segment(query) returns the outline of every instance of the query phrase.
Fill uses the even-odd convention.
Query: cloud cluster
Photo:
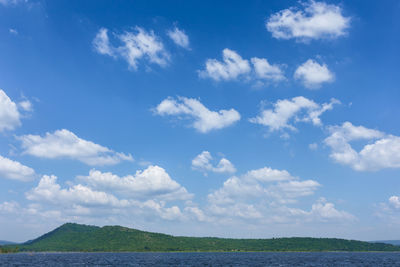
[[[27,199],[32,201],[47,202],[58,205],[63,205],[69,204],[93,206],[109,206],[113,207],[126,206],[129,204],[127,200],[119,200],[114,196],[105,192],[93,190],[89,187],[79,184],[73,186],[67,189],[63,189],[57,182],[57,177],[53,175],[49,176],[45,174],[40,180],[38,185],[26,194]]]
[[[258,80],[276,82],[284,80],[285,78],[282,68],[278,65],[269,63],[267,59],[254,57],[250,60],[254,68],[251,67],[249,60],[243,58],[235,51],[225,48],[223,51],[223,58],[221,62],[216,59],[207,59],[204,70],[199,71],[199,76],[203,78],[210,78],[216,81],[225,80],[223,81],[235,80],[239,78],[242,78],[246,80],[254,79]]]
[[[215,59],[207,59],[204,70],[199,71],[199,76],[203,78],[210,78],[216,81],[230,81],[240,79],[246,81],[256,81],[256,85],[271,83],[275,83],[286,80],[283,69],[283,67],[277,64],[270,64],[267,59],[254,57],[249,60],[243,58],[235,51],[226,48],[223,51],[223,57],[222,61]],[[294,77],[295,79],[300,81],[306,88],[313,89],[321,88],[322,84],[334,81],[334,75],[328,68],[326,64],[320,64],[314,60],[310,59],[301,65],[295,70]]]
[[[111,173],[105,173],[95,170],[90,171],[89,176],[81,176],[77,178],[84,183],[72,184],[67,188],[63,188],[57,181],[57,177],[53,175],[52,176],[44,175],[36,186],[26,193],[26,197],[41,213],[62,211],[63,216],[88,217],[120,215],[127,214],[131,216],[137,215],[157,217],[167,220],[180,220],[185,218],[180,207],[175,204],[177,202],[191,199],[194,195],[188,193],[186,189],[180,185],[169,176],[164,169],[158,166],[149,166],[148,168],[133,175],[121,177]]]
[[[80,176],[79,178],[84,181],[93,188],[100,190],[110,190],[126,197],[142,199],[177,200],[186,200],[192,197],[186,190],[170,177],[164,169],[158,166],[151,166],[142,171],[137,171],[135,175],[129,175],[124,177],[120,177],[109,172],[104,173],[97,170],[91,170],[88,176]]]
[[[361,126],[355,126],[349,122],[344,122],[342,125],[329,127],[330,135],[324,141],[332,150],[330,157],[339,163],[347,165],[358,171],[373,171],[388,168],[400,168],[400,137],[386,134],[377,130],[371,129]],[[350,142],[362,140],[373,142],[367,144],[358,152],[352,148]]]
[[[123,153],[116,152],[108,148],[92,142],[80,138],[70,131],[65,129],[59,130],[52,133],[47,132],[44,137],[37,135],[23,135],[16,138],[21,141],[24,155],[26,154],[42,158],[56,159],[57,158],[68,158],[78,160],[84,163],[92,166],[97,165],[113,165],[123,161],[132,161],[133,159],[130,154],[127,155]]]
[[[194,120],[192,127],[202,133],[206,133],[212,130],[221,129],[229,126],[240,120],[240,115],[235,109],[226,110],[212,111],[207,108],[198,100],[190,98],[183,97],[179,97],[176,99],[169,97],[161,102],[154,110],[155,114],[163,116],[167,115],[180,116]]]
[[[205,174],[210,171],[212,172],[219,173],[232,173],[236,172],[236,170],[234,166],[228,159],[224,158],[222,158],[216,166],[213,166],[212,163],[213,157],[212,157],[210,152],[206,151],[203,151],[203,152],[196,156],[192,161],[192,168],[196,170],[203,171]]]
[[[318,104],[313,101],[302,96],[280,100],[273,104],[273,109],[265,109],[256,117],[250,119],[250,122],[267,126],[271,132],[285,129],[296,130],[292,122],[309,122],[317,126],[323,125],[322,124],[320,117],[324,112],[332,109],[334,104],[341,103],[337,100],[333,99],[328,103]]]
[[[172,30],[167,31],[167,35],[172,39],[175,44],[186,49],[188,49],[190,48],[189,43],[189,39],[188,37],[183,30],[179,29],[176,27]]]
[[[126,31],[121,34],[114,34],[121,44],[120,46],[115,46],[111,44],[108,34],[108,30],[105,28],[100,29],[93,41],[93,48],[100,54],[107,55],[116,58],[122,58],[127,62],[132,70],[137,70],[138,66],[140,60],[146,60],[154,64],[161,66],[167,65],[170,57],[169,53],[165,50],[164,46],[159,37],[155,35],[153,31],[147,31],[140,27],[135,27],[134,31]]]
[[[323,83],[332,82],[334,79],[334,75],[328,68],[326,64],[321,65],[313,60],[309,59],[304,63],[297,68],[294,74],[294,78],[301,81],[306,88],[312,89],[316,89],[320,88]]]
[[[235,176],[231,177],[224,182],[222,187],[216,190],[208,195],[208,211],[212,216],[216,216],[220,220],[239,218],[245,220],[259,220],[263,222],[286,222],[296,220],[330,220],[334,219],[343,220],[354,219],[354,217],[346,212],[337,210],[332,203],[326,202],[323,198],[314,203],[309,212],[298,208],[290,207],[304,197],[313,195],[320,185],[316,180],[301,180],[291,175],[285,170],[278,170],[267,167],[255,170],[252,170],[241,176]]]
[[[305,41],[313,39],[322,39],[326,38],[331,39],[345,35],[346,31],[350,24],[350,18],[343,15],[340,7],[339,6],[327,4],[323,2],[318,2],[311,0],[308,2],[303,4],[305,10],[299,10],[293,7],[291,8],[282,10],[270,16],[266,23],[266,27],[269,32],[271,32],[273,37],[279,39],[296,39],[300,41]]]
[[[19,162],[0,156],[0,178],[5,178],[14,180],[25,181],[29,181],[33,179],[35,175],[35,171],[31,168],[22,164]]]

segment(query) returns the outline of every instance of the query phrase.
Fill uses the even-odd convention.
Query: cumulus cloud
[[[309,59],[304,63],[297,68],[294,74],[294,78],[301,81],[306,88],[312,89],[316,89],[320,88],[323,83],[332,82],[334,79],[334,75],[328,68],[326,64],[321,65],[313,60]]]
[[[176,27],[172,30],[167,31],[167,35],[172,39],[175,44],[179,46],[184,48],[189,49],[189,39],[188,37],[183,30],[181,30]]]
[[[166,220],[185,220],[196,211],[201,217],[201,209],[191,209],[190,212],[178,206],[185,206],[185,203],[190,201],[193,195],[188,193],[185,188],[180,185],[169,176],[162,167],[154,166],[150,166],[142,171],[137,171],[136,174],[123,177],[110,173],[105,173],[95,170],[91,170],[88,176],[77,176],[81,183],[74,184],[73,182],[68,182],[69,186],[64,188],[57,182],[57,177],[53,175],[44,175],[39,182],[37,186],[33,188],[25,194],[27,199],[31,201],[31,211],[40,216],[49,212],[57,213],[60,218],[62,213],[65,218],[90,218],[114,216],[122,217],[129,214],[130,221],[134,215],[141,217],[152,218],[157,217]],[[186,207],[194,208],[193,204]]]
[[[13,130],[21,125],[21,118],[29,112],[33,111],[33,106],[30,101],[26,99],[18,103],[12,101],[8,95],[0,88],[0,132],[8,130]]]
[[[318,220],[328,221],[334,219],[339,219],[343,220],[352,221],[356,220],[356,217],[349,213],[345,211],[341,211],[336,209],[334,204],[332,203],[326,202],[328,201],[324,198],[320,198],[317,202],[312,205],[312,207],[311,211],[309,211],[307,215],[310,215],[314,217]]]
[[[111,56],[115,58],[122,58],[127,62],[132,70],[137,70],[139,62],[139,60],[146,60],[152,63],[162,66],[167,65],[170,57],[159,37],[155,35],[153,31],[147,31],[140,27],[135,27],[134,31],[126,31],[121,34],[114,34],[121,43],[121,46],[115,46],[111,44],[108,34],[108,30],[105,28],[100,29],[93,41],[93,48],[100,54]]]
[[[104,192],[92,190],[92,189],[86,186],[79,184],[71,187],[67,189],[62,189],[60,185],[57,182],[57,177],[53,175],[49,176],[48,175],[44,175],[39,182],[38,186],[37,186],[25,194],[28,200],[39,201],[51,202],[55,204],[63,205],[67,204],[94,205],[117,206],[126,206],[130,203],[126,200],[119,200],[114,196],[110,194]]]
[[[16,138],[22,142],[23,153],[42,158],[47,158],[51,159],[60,158],[66,158],[75,159],[92,166],[97,165],[113,165],[123,161],[132,161],[133,159],[130,154],[127,155],[123,153],[116,152],[108,148],[80,138],[70,131],[63,129],[62,130],[58,130],[53,133],[46,133],[44,137],[37,135],[23,135]]]
[[[138,171],[133,175],[129,175],[122,177],[116,175],[109,172],[104,173],[97,170],[91,170],[88,176],[80,176],[79,178],[92,187],[101,190],[111,190],[127,197],[139,199],[144,199],[175,200],[185,200],[189,199],[193,196],[188,193],[186,189],[173,180],[164,169],[158,166],[150,166],[142,171]]]
[[[248,60],[243,59],[238,53],[227,48],[223,50],[223,60],[222,62],[215,59],[207,59],[205,69],[199,72],[200,77],[208,77],[213,79],[217,81],[224,80],[233,80],[238,78],[238,76],[248,74],[251,70],[250,64],[249,64]]]
[[[169,97],[161,102],[154,110],[155,114],[164,116],[166,115],[183,116],[186,118],[190,118],[194,121],[192,127],[202,133],[206,133],[212,130],[221,129],[229,126],[240,120],[240,115],[235,109],[226,110],[212,111],[207,108],[199,101],[195,99],[183,97],[179,97],[175,100],[174,98]]]
[[[267,126],[271,132],[285,129],[296,130],[292,122],[309,122],[317,126],[323,125],[322,124],[320,117],[324,112],[333,109],[333,105],[341,102],[333,98],[329,103],[318,104],[313,101],[302,96],[280,100],[273,104],[273,109],[265,109],[261,111],[261,114],[256,117],[249,120],[250,122]]]
[[[234,166],[228,159],[224,158],[222,158],[216,166],[213,166],[212,162],[213,158],[211,155],[211,153],[207,151],[203,151],[203,152],[196,156],[192,161],[192,168],[198,170],[202,171],[205,173],[209,171],[219,173],[234,173],[236,170]]]
[[[270,80],[275,82],[285,80],[285,77],[283,71],[280,66],[270,64],[267,59],[263,58],[252,57],[251,60],[252,63],[257,77],[261,79]]]
[[[0,89],[0,132],[3,131],[8,130],[12,130],[21,125],[20,118],[21,116],[18,110],[17,104],[10,99],[4,91]]]
[[[377,203],[375,206],[375,211],[374,215],[378,218],[384,221],[384,223],[389,224],[393,224],[398,225],[398,224],[400,220],[400,196],[396,195],[391,195],[385,202]]]
[[[35,175],[35,171],[31,168],[24,165],[19,162],[0,156],[0,178],[4,178],[9,179],[23,181],[29,181],[33,179]]]
[[[260,169],[250,171],[240,177],[234,176],[226,180],[221,188],[208,195],[209,202],[216,204],[236,203],[239,199],[243,200],[257,198],[265,199],[269,198],[271,201],[288,202],[292,202],[296,201],[296,198],[313,194],[314,192],[320,185],[319,183],[313,180],[309,180],[301,181],[296,177],[291,176],[286,170],[276,170],[268,167],[265,167]]]
[[[260,182],[278,182],[291,180],[295,179],[295,178],[291,176],[289,172],[285,170],[281,170],[273,169],[269,167],[265,167],[260,169],[252,170],[248,171],[244,176],[246,180],[252,180]]]
[[[343,15],[342,10],[339,6],[329,4],[322,2],[317,2],[312,0],[303,4],[304,10],[300,10],[293,7],[282,10],[274,14],[272,14],[266,22],[266,27],[269,32],[271,32],[273,37],[279,39],[291,39],[293,38],[301,41],[305,41],[313,39],[333,39],[345,35],[350,25],[350,18]]]
[[[321,185],[316,180],[302,180],[291,175],[285,170],[278,170],[266,167],[260,169],[248,171],[246,174],[239,176],[232,176],[224,182],[222,187],[214,191],[208,195],[208,206],[206,210],[211,216],[215,216],[223,221],[228,219],[233,220],[238,219],[258,221],[261,223],[270,223],[293,222],[294,220],[309,221],[348,220],[354,220],[353,216],[346,212],[337,210],[334,205],[321,198],[314,203],[309,211],[289,206],[295,204],[302,198],[313,195]]]
[[[349,122],[344,122],[341,126],[329,126],[330,136],[323,141],[332,149],[330,157],[339,163],[347,165],[358,171],[374,171],[386,168],[400,168],[400,154],[398,153],[400,150],[400,137],[386,134],[377,130],[371,129],[361,126],[355,126]],[[358,153],[351,145],[350,141],[364,140],[371,143],[366,144]]]
[[[199,207],[187,206],[189,207],[185,207],[184,211],[188,213],[189,215],[193,215],[196,220],[201,222],[210,221],[210,217],[207,216],[202,209],[198,208]]]
[[[199,76],[203,78],[210,78],[216,81],[221,81],[236,80],[241,78],[247,81],[254,80],[258,83],[273,82],[278,82],[286,79],[285,78],[282,68],[276,64],[270,64],[267,59],[254,57],[250,59],[252,66],[250,65],[249,60],[243,58],[235,51],[234,51],[227,48],[223,50],[223,60],[219,61],[215,59],[208,59],[204,70],[199,71]]]

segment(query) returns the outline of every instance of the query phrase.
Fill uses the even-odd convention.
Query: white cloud
[[[282,202],[289,202],[293,201],[293,199],[306,196],[312,195],[320,185],[319,183],[313,180],[308,180],[300,181],[296,180],[293,180],[282,183],[280,183],[270,188],[271,195],[275,195],[280,198]]]
[[[111,56],[115,58],[120,57],[127,61],[131,69],[137,70],[139,61],[145,59],[152,63],[162,66],[167,65],[170,57],[163,44],[155,34],[153,31],[147,31],[140,27],[136,27],[134,31],[127,31],[121,34],[114,34],[122,42],[122,46],[113,46],[110,42],[108,35],[108,30],[104,28],[101,28],[93,41],[94,48],[98,53]]]
[[[259,85],[263,85],[267,82],[278,82],[286,79],[282,69],[278,64],[270,64],[267,59],[254,57],[250,60],[253,66],[250,65],[249,60],[243,58],[235,51],[225,48],[223,51],[223,61],[219,61],[215,59],[208,59],[204,70],[199,71],[199,76],[203,78],[210,78],[216,81],[221,81],[236,80],[240,77],[246,81],[254,80],[256,81],[255,86]]]
[[[177,116],[184,115],[194,120],[192,127],[202,133],[206,133],[212,130],[221,129],[229,126],[240,120],[240,115],[237,111],[233,109],[227,110],[212,111],[208,109],[199,101],[195,99],[183,97],[178,97],[177,100],[170,97],[161,102],[154,110],[156,114],[164,116],[165,115],[173,115]]]
[[[19,162],[0,156],[0,178],[4,178],[22,181],[29,181],[33,179],[35,175],[35,171],[31,168],[24,165]]]
[[[224,80],[232,80],[237,79],[240,75],[244,75],[250,73],[251,69],[249,62],[241,57],[238,53],[232,50],[225,48],[223,51],[223,62],[219,61],[215,59],[208,59],[206,62],[206,69],[199,72],[200,77],[208,77],[213,79],[217,81]]]
[[[345,35],[347,29],[350,25],[350,18],[343,16],[341,8],[339,6],[327,4],[323,2],[317,2],[312,0],[304,4],[304,10],[298,10],[294,7],[282,10],[270,16],[266,23],[266,27],[269,32],[271,32],[273,37],[279,39],[290,39],[294,38],[301,41],[305,41],[313,39],[321,39],[325,38],[330,39],[336,38]]]
[[[194,215],[195,219],[201,222],[208,221],[211,219],[206,215],[205,215],[204,211],[197,207],[193,207],[189,206],[184,208],[185,212],[188,212],[186,213]]]
[[[265,201],[269,200],[271,202],[276,201],[284,203],[289,202],[295,202],[297,198],[313,194],[314,192],[320,185],[319,183],[313,180],[309,180],[301,181],[296,177],[291,176],[286,170],[277,170],[265,167],[260,169],[250,171],[240,177],[234,176],[226,180],[221,188],[208,195],[208,199],[213,205],[238,203],[240,201],[248,202],[257,201]]]
[[[116,152],[108,148],[80,138],[73,133],[65,129],[58,130],[53,133],[46,133],[44,137],[37,135],[23,135],[16,138],[22,142],[23,153],[42,158],[48,158],[52,159],[59,158],[69,158],[78,160],[89,165],[113,165],[125,160],[132,161],[133,159],[131,155],[127,155],[123,153]]]
[[[30,207],[30,211],[23,209],[23,213],[30,213],[39,216],[50,213],[58,213],[57,217],[64,218],[63,220],[68,220],[68,218],[80,219],[111,218],[115,216],[119,218],[126,217],[132,220],[132,216],[137,216],[145,221],[149,219],[154,221],[154,216],[166,220],[182,220],[187,219],[188,214],[182,212],[177,203],[183,201],[188,202],[193,196],[175,181],[171,179],[163,168],[156,166],[151,166],[143,171],[139,171],[134,175],[130,175],[123,177],[119,177],[111,173],[104,173],[94,170],[90,171],[89,176],[77,176],[84,184],[74,184],[68,181],[69,187],[63,188],[57,181],[57,177],[53,175],[52,176],[44,175],[39,182],[37,186],[33,188],[25,194],[27,199],[31,201]],[[175,205],[167,206],[168,202],[173,202]]]
[[[119,200],[114,196],[110,194],[103,192],[99,191],[95,191],[88,187],[80,184],[71,187],[67,189],[62,189],[60,185],[57,182],[57,177],[53,175],[52,176],[44,175],[39,182],[38,186],[26,193],[27,200],[40,201],[46,201],[51,202],[55,204],[66,205],[73,203],[83,205],[94,205],[117,206],[126,206],[130,203],[126,200]]]
[[[325,144],[329,146],[332,150],[330,157],[339,163],[351,166],[354,169],[358,171],[374,171],[386,168],[400,168],[400,137],[386,134],[377,130],[366,128],[362,126],[353,126],[350,122],[346,122],[339,126],[334,126],[328,127],[331,135],[324,140]],[[350,141],[365,140],[373,143],[367,144],[358,152],[351,147]]]
[[[334,220],[344,222],[349,221],[353,221],[357,218],[347,212],[336,209],[334,204],[327,201],[323,198],[318,199],[311,207],[309,211],[291,206],[296,204],[302,198],[312,195],[321,185],[317,182],[313,180],[300,180],[299,178],[291,176],[286,170],[277,170],[266,167],[248,172],[240,177],[234,176],[226,180],[222,187],[208,195],[208,205],[206,209],[209,218],[220,223],[230,223],[235,222],[239,219],[256,225],[261,224],[271,224],[302,222],[300,223],[313,222],[326,222]]]
[[[317,219],[324,220],[338,219],[345,220],[354,221],[356,218],[351,214],[347,212],[338,210],[336,209],[334,204],[332,203],[327,202],[326,199],[322,198],[312,205],[312,208],[309,214],[316,217]]]
[[[18,107],[25,111],[30,112],[34,111],[33,110],[33,106],[32,104],[29,100],[25,100],[23,101],[22,101],[18,103]]]
[[[169,54],[165,50],[163,45],[157,36],[152,31],[148,32],[143,29],[139,27],[136,27],[136,32],[126,32],[119,36],[120,40],[126,45],[118,48],[121,54],[133,69],[137,69],[137,62],[140,58],[145,57],[152,63],[157,64],[161,66],[165,66],[169,59]]]
[[[6,130],[12,130],[21,125],[20,118],[20,114],[18,110],[17,104],[12,101],[3,90],[0,89],[0,132]]]
[[[189,49],[189,39],[188,37],[183,30],[181,30],[176,27],[172,30],[167,31],[167,35],[173,40],[175,44],[184,48]]]
[[[2,203],[0,203],[0,212],[5,213],[13,213],[17,212],[20,208],[20,206],[17,202],[13,201],[6,201]]]
[[[389,203],[396,209],[400,209],[400,198],[397,196],[391,196],[389,199]]]
[[[262,182],[278,182],[290,180],[294,179],[295,178],[290,175],[290,173],[285,170],[278,170],[267,167],[249,171],[243,176],[247,179]]]
[[[281,68],[277,65],[272,65],[266,60],[268,59],[254,57],[250,59],[252,63],[253,64],[255,73],[258,78],[267,80],[276,81],[274,82],[285,80],[285,77],[283,72]]]
[[[252,170],[241,176],[235,176],[231,177],[225,181],[222,187],[208,195],[208,206],[206,210],[210,218],[216,217],[219,223],[233,222],[237,219],[261,223],[292,223],[295,221],[303,222],[322,221],[322,222],[334,220],[345,221],[351,221],[355,219],[354,216],[344,211],[337,210],[334,205],[321,198],[314,203],[309,211],[293,207],[287,206],[296,204],[300,198],[313,195],[314,193],[321,185],[317,182],[313,180],[300,180],[299,178],[291,176],[286,170],[278,170],[266,167],[256,170]]]
[[[105,55],[114,56],[114,47],[111,46],[109,40],[108,34],[108,30],[104,28],[101,28],[98,33],[97,33],[95,38],[93,41],[93,45],[95,50],[99,53]]]
[[[18,31],[15,29],[10,28],[9,31],[9,33],[14,35],[18,35]]]
[[[91,170],[88,176],[80,176],[79,178],[94,188],[101,190],[111,190],[127,197],[138,199],[142,199],[146,198],[164,200],[185,200],[189,199],[193,196],[188,193],[186,189],[173,180],[164,169],[158,166],[150,166],[142,171],[138,171],[133,175],[128,175],[123,178],[109,172],[104,173],[97,170]]]
[[[312,150],[317,150],[318,148],[318,144],[316,143],[313,143],[309,144],[309,149]]]
[[[250,204],[241,203],[237,203],[229,206],[224,206],[212,204],[209,209],[209,210],[213,215],[218,216],[225,218],[227,217],[244,219],[247,220],[261,219],[263,216],[262,214],[254,205]],[[220,222],[224,222],[221,220],[220,218]]]
[[[321,65],[313,60],[310,59],[297,68],[294,74],[294,78],[301,81],[306,88],[312,89],[316,89],[320,88],[323,83],[330,82],[334,81],[334,75],[328,68],[326,64]]]
[[[266,109],[261,111],[261,114],[256,117],[249,120],[250,122],[263,125],[269,127],[269,131],[274,131],[287,129],[292,130],[297,130],[290,121],[299,122],[310,122],[314,125],[318,126],[323,125],[319,117],[326,111],[332,109],[334,104],[341,103],[335,99],[331,99],[330,103],[323,103],[322,105],[318,104],[311,100],[301,96],[290,99],[279,100],[273,104],[274,109]]]
[[[218,173],[234,173],[236,170],[234,166],[228,159],[224,158],[221,159],[217,165],[218,166],[213,166],[211,162],[213,159],[209,151],[204,151],[203,152],[196,156],[192,161],[192,168],[198,170],[205,172],[210,171]]]

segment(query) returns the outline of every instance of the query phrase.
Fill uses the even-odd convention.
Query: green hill
[[[147,251],[232,251],[400,251],[400,247],[388,244],[329,238],[302,238],[298,237],[288,238],[260,239],[231,239],[206,237],[202,238],[196,237],[178,237],[164,234],[148,232],[117,226],[107,226],[101,227],[67,223],[48,233],[38,238],[19,245],[19,251],[88,251],[92,252],[99,251],[117,252],[128,251],[136,251],[140,252]]]

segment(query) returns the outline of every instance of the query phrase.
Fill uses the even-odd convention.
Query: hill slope
[[[373,243],[383,243],[390,244],[398,246],[400,246],[400,240],[381,240],[377,241],[370,241]]]
[[[115,252],[124,251],[400,251],[400,247],[381,243],[373,243],[341,239],[323,238],[286,238],[264,239],[236,239],[214,238],[206,237],[202,238],[194,237],[177,237],[169,235],[142,231],[118,226],[107,226],[101,227],[67,223],[52,231],[34,240],[28,242],[19,246],[20,251],[111,251]]]

